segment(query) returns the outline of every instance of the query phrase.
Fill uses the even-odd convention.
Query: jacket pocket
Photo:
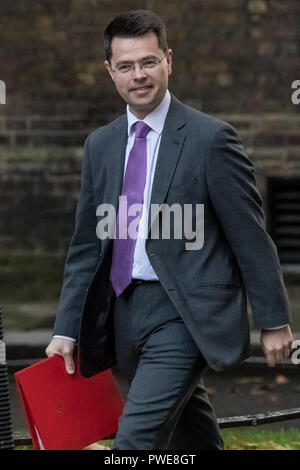
[[[169,190],[171,192],[181,193],[194,188],[199,184],[198,178],[197,176],[193,176],[193,177],[186,181],[186,180],[179,183],[171,183]]]
[[[228,291],[238,289],[241,287],[240,285],[228,283],[197,283],[196,286],[202,288],[206,289],[219,290],[224,290]]]

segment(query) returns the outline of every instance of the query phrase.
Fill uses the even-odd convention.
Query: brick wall
[[[37,250],[56,253],[64,252],[73,228],[73,219],[79,184],[82,145],[87,134],[97,127],[110,121],[125,109],[103,65],[102,36],[105,26],[117,13],[136,8],[148,8],[159,14],[167,24],[169,45],[173,49],[174,65],[169,88],[179,99],[198,108],[227,120],[237,128],[242,136],[249,155],[255,163],[259,186],[264,196],[266,177],[300,175],[300,107],[291,103],[291,82],[300,78],[300,29],[300,3],[296,0],[182,0],[160,2],[155,0],[134,1],[118,0],[2,0],[0,24],[0,79],[5,81],[7,90],[6,105],[0,105],[0,191],[1,201],[0,236],[1,250]]]

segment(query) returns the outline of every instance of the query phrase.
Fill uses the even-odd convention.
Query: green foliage
[[[295,428],[274,430],[267,430],[259,427],[257,428],[246,428],[242,430],[232,429],[227,429],[221,430],[225,445],[225,450],[300,450],[300,430]]]

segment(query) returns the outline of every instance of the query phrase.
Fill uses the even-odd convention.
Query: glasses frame
[[[125,75],[129,73],[133,74],[132,73],[135,69],[135,64],[137,63],[141,69],[142,71],[144,68],[140,62],[135,62],[131,64],[131,69],[125,72],[121,72],[120,70],[116,69],[115,70],[111,67],[112,72],[113,72],[121,76]],[[168,52],[169,51],[166,51],[162,58],[152,67],[149,68],[152,69],[153,69],[160,64],[165,57]]]

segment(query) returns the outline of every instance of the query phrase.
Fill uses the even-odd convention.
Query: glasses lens
[[[147,68],[152,68],[154,67],[159,63],[159,59],[150,59],[152,60],[148,60],[141,63],[143,64],[141,64],[144,69],[144,67]]]
[[[132,68],[132,66],[130,65],[120,65],[122,66],[117,66],[117,71],[121,73],[125,73],[129,72]]]

